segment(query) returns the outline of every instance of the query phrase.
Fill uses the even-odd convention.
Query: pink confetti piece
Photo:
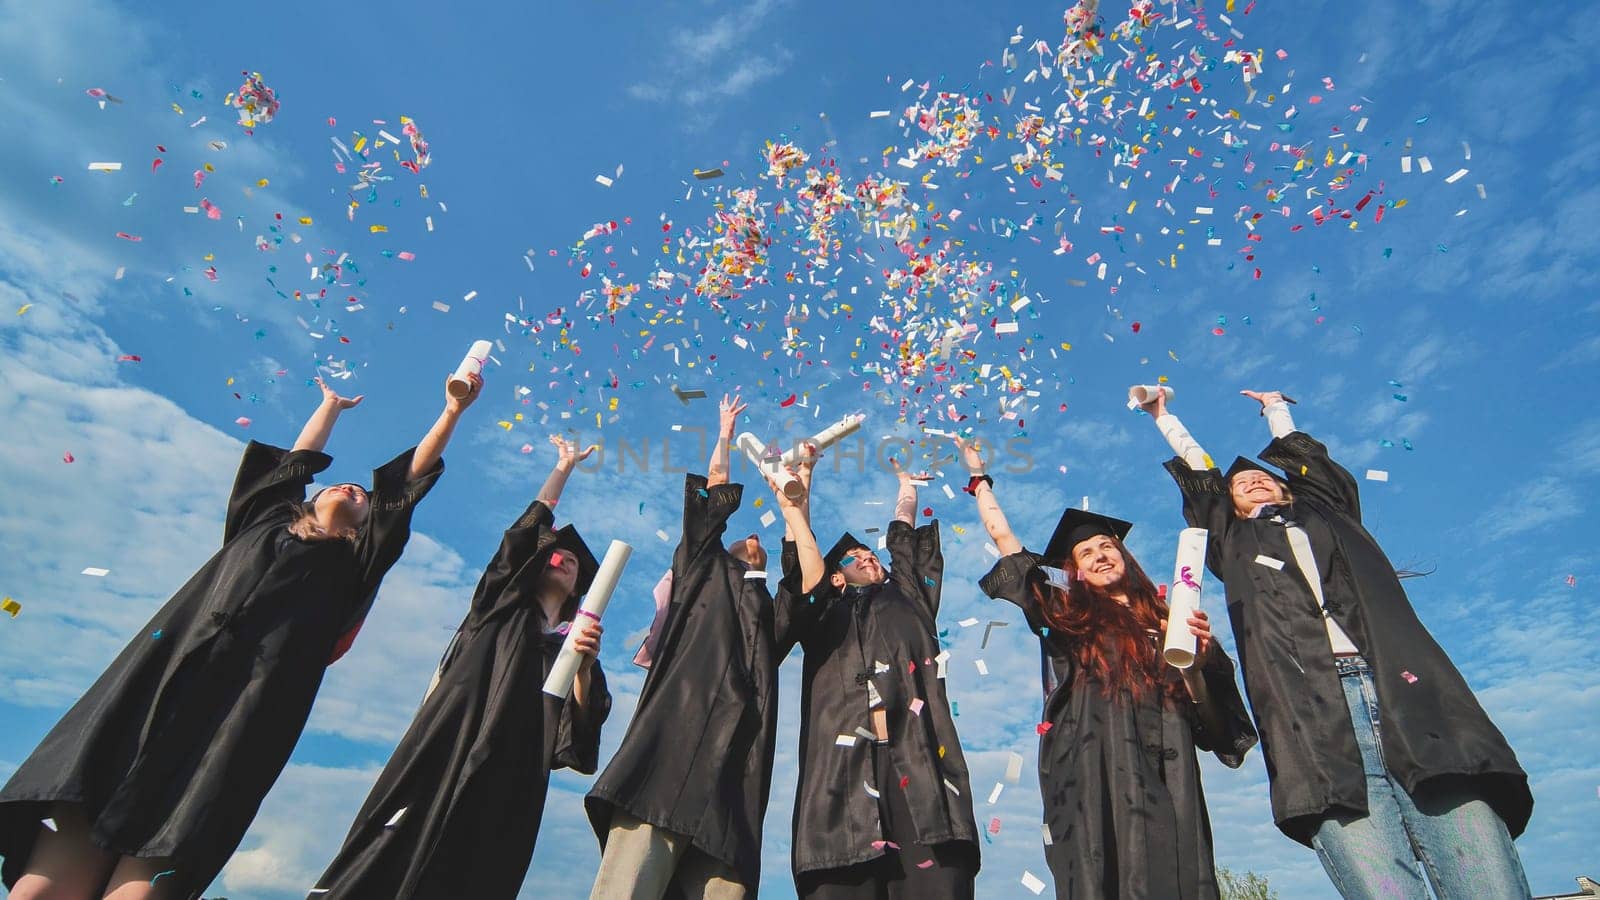
[[[132,242],[142,242],[142,237],[119,231],[115,233],[115,237]]]
[[[1414,684],[1419,680],[1417,676],[1408,671],[1402,671],[1401,676],[1409,683]]]
[[[929,859],[917,864],[917,868],[922,869],[927,869],[932,867],[935,863],[934,859]]]
[[[249,427],[251,424],[251,418],[241,416],[235,420],[235,424],[241,427]]]
[[[415,258],[415,254],[410,251],[402,251],[397,254],[398,258],[405,261],[413,261]]]
[[[66,451],[63,455],[63,462],[69,464],[75,462],[75,458],[72,453]]]

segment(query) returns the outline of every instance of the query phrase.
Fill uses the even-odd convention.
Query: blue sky
[[[1536,892],[1567,887],[1592,843],[1600,758],[1587,727],[1600,713],[1600,629],[1588,615],[1600,423],[1583,393],[1600,361],[1595,244],[1582,238],[1598,211],[1592,17],[1490,29],[1476,8],[1454,1],[1368,8],[1263,0],[1230,16],[1246,50],[1265,53],[1252,104],[1235,68],[1204,72],[1204,91],[1148,92],[1124,75],[1116,103],[1152,96],[1153,148],[1135,170],[1093,152],[1091,135],[1052,148],[1060,182],[1008,170],[1018,116],[1057,110],[1060,73],[1027,81],[1034,40],[1062,41],[1061,5],[679,3],[500,8],[471,15],[408,1],[360,11],[280,5],[245,21],[194,2],[149,9],[83,0],[0,8],[0,322],[0,472],[7,482],[0,589],[24,608],[0,623],[0,777],[8,774],[158,605],[215,549],[231,471],[246,438],[288,443],[317,396],[306,380],[333,359],[369,399],[340,424],[331,479],[355,478],[420,436],[439,405],[439,381],[475,337],[499,338],[488,389],[447,454],[450,470],[417,517],[418,531],[351,655],[331,670],[299,750],[212,894],[300,897],[330,856],[412,712],[496,538],[544,479],[551,430],[607,444],[603,462],[574,477],[563,508],[597,547],[616,537],[637,548],[611,613],[603,659],[618,699],[605,747],[616,746],[642,681],[628,638],[649,622],[649,588],[668,563],[681,465],[704,466],[698,439],[672,426],[714,428],[714,402],[679,403],[666,386],[745,394],[756,433],[789,440],[844,412],[867,412],[866,441],[921,438],[899,401],[1019,448],[998,492],[1023,540],[1038,547],[1063,505],[1081,503],[1137,522],[1130,545],[1154,574],[1165,570],[1181,520],[1156,431],[1122,406],[1126,386],[1166,376],[1179,392],[1174,408],[1216,457],[1259,451],[1268,435],[1239,388],[1282,389],[1298,399],[1297,419],[1355,472],[1387,471],[1387,482],[1363,480],[1366,521],[1397,563],[1436,569],[1410,587],[1413,601],[1517,750],[1533,781],[1537,807],[1520,847]],[[951,682],[982,824],[1002,824],[984,851],[981,896],[1024,896],[1023,871],[1043,876],[1033,728],[1038,712],[1036,647],[1011,610],[977,595],[991,557],[952,466],[923,495],[945,527]],[[765,180],[767,140],[836,162],[844,190],[874,173],[903,181],[936,248],[986,269],[961,347],[966,396],[930,399],[951,386],[866,372],[896,323],[878,298],[898,250],[842,215],[839,253],[808,274],[794,245],[794,181]],[[1265,873],[1286,897],[1332,896],[1314,856],[1272,828],[1260,754],[1237,771],[1205,766],[1219,864]],[[673,259],[737,188],[766,203],[772,283],[724,300],[732,325],[684,289],[650,287],[661,268],[693,280],[697,265]],[[586,779],[557,777],[525,896],[583,896],[597,856],[579,805]],[[1309,181],[1266,203],[1262,183],[1292,161],[1272,141],[1367,154],[1338,205],[1376,193],[1355,221],[1313,226]],[[968,94],[997,129],[948,166],[896,164],[923,135],[902,116],[941,90]],[[398,133],[401,114],[415,118],[432,146],[433,164],[415,176],[380,148],[385,183],[346,220],[354,170],[335,173],[332,138]],[[894,478],[851,461],[822,477],[816,504],[821,537],[886,524]],[[786,897],[798,684],[793,660],[782,671],[784,708],[761,894]],[[284,102],[277,119],[246,136],[222,101],[246,69],[262,73]],[[642,287],[615,324],[592,317],[600,276]],[[1223,50],[1190,27],[1150,32],[1164,59],[1197,45],[1220,64]],[[582,353],[505,320],[543,321],[560,308]],[[341,285],[310,281],[306,253],[319,265],[349,254]],[[1027,759],[1022,781],[985,803],[1013,751]],[[1234,216],[1242,203],[1267,212],[1254,243]],[[761,526],[753,488],[733,527],[780,535]],[[682,322],[651,323],[665,297],[686,297]],[[936,291],[917,312],[955,316],[949,291]],[[573,247],[592,225],[616,221],[619,231]],[[804,346],[785,353],[784,313]],[[329,289],[319,307],[290,293]],[[206,198],[221,217],[183,212]],[[1009,621],[979,648],[986,622]],[[90,87],[122,100],[99,108]]]

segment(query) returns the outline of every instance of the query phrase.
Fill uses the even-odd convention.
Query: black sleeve
[[[1044,561],[1041,556],[1025,549],[1001,558],[979,582],[980,589],[988,596],[1013,603],[1022,611],[1031,630],[1038,635],[1047,626],[1040,615],[1037,600],[1033,592],[1033,584],[1043,578],[1037,567]]]
[[[247,446],[239,467],[230,497],[225,523],[224,543],[228,541],[268,512],[305,499],[305,489],[313,480],[315,475],[330,466],[333,458],[324,453],[308,450],[290,451],[252,440]]]
[[[709,551],[722,550],[721,541],[731,515],[738,510],[742,497],[742,485],[727,483],[710,487],[705,476],[689,473],[685,479],[682,536],[674,567],[681,573],[698,561]]]
[[[1273,440],[1261,454],[1260,458],[1284,470],[1292,494],[1313,497],[1329,508],[1344,512],[1359,521],[1361,516],[1358,484],[1354,477],[1344,468],[1330,458],[1325,445],[1303,432],[1296,431]]]
[[[543,538],[550,534],[553,526],[553,512],[541,501],[535,499],[504,533],[496,553],[487,566],[474,593],[472,609],[475,614],[484,615],[495,609],[507,588],[516,581],[518,573],[531,561]]]
[[[897,518],[890,523],[886,537],[886,545],[891,557],[890,578],[905,597],[919,600],[932,618],[936,619],[939,611],[944,561],[941,550],[937,520],[916,529]]]
[[[796,643],[806,646],[814,635],[827,607],[839,593],[826,575],[810,592],[802,591],[804,578],[799,561],[797,546],[793,541],[783,540],[780,558],[781,580],[774,596],[774,635],[778,658],[786,657]]]
[[[335,647],[330,663],[343,655],[352,644],[372,605],[384,575],[399,559],[409,539],[411,519],[416,505],[431,489],[443,472],[444,464],[442,459],[429,471],[414,479],[407,478],[416,448],[412,447],[374,471],[368,519],[359,532],[355,547],[355,560],[359,573],[361,599],[347,622],[344,634]]]
[[[1235,520],[1231,495],[1220,471],[1214,467],[1195,472],[1181,457],[1175,457],[1163,464],[1179,486],[1183,500],[1183,513],[1188,526],[1208,530],[1207,566],[1221,578],[1222,566],[1222,549],[1229,530]]]
[[[1201,672],[1206,686],[1208,708],[1194,718],[1193,732],[1196,748],[1212,752],[1226,767],[1237,768],[1241,765],[1248,750],[1258,742],[1259,738],[1235,681],[1233,661],[1215,642]]]
[[[597,660],[591,667],[586,702],[581,708],[575,697],[569,697],[563,707],[556,740],[552,768],[567,768],[588,776],[597,770],[601,729],[611,710],[612,698],[601,666]]]

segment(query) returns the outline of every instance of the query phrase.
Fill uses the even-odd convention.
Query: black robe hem
[[[835,859],[814,860],[802,867],[792,867],[793,875],[798,876],[804,873],[842,869],[869,862],[885,857],[889,851],[871,849],[869,844],[869,851],[864,854],[855,854]],[[936,834],[918,842],[931,849],[946,847],[955,844],[967,845],[974,851],[973,875],[979,871],[979,856],[981,852],[978,842],[948,833]]]

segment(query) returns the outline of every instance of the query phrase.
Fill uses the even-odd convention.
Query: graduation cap
[[[856,549],[864,549],[871,552],[871,548],[861,542],[847,531],[824,556],[825,567],[828,572],[837,571],[842,568],[841,564],[847,554]]]
[[[1045,559],[1052,563],[1070,558],[1072,550],[1078,543],[1098,535],[1106,535],[1121,540],[1131,531],[1132,523],[1080,509],[1068,508],[1063,513],[1045,549]]]
[[[1263,472],[1281,481],[1281,475],[1250,459],[1241,456],[1236,458],[1225,473],[1224,480],[1231,485],[1233,478],[1242,472],[1252,470]]]

